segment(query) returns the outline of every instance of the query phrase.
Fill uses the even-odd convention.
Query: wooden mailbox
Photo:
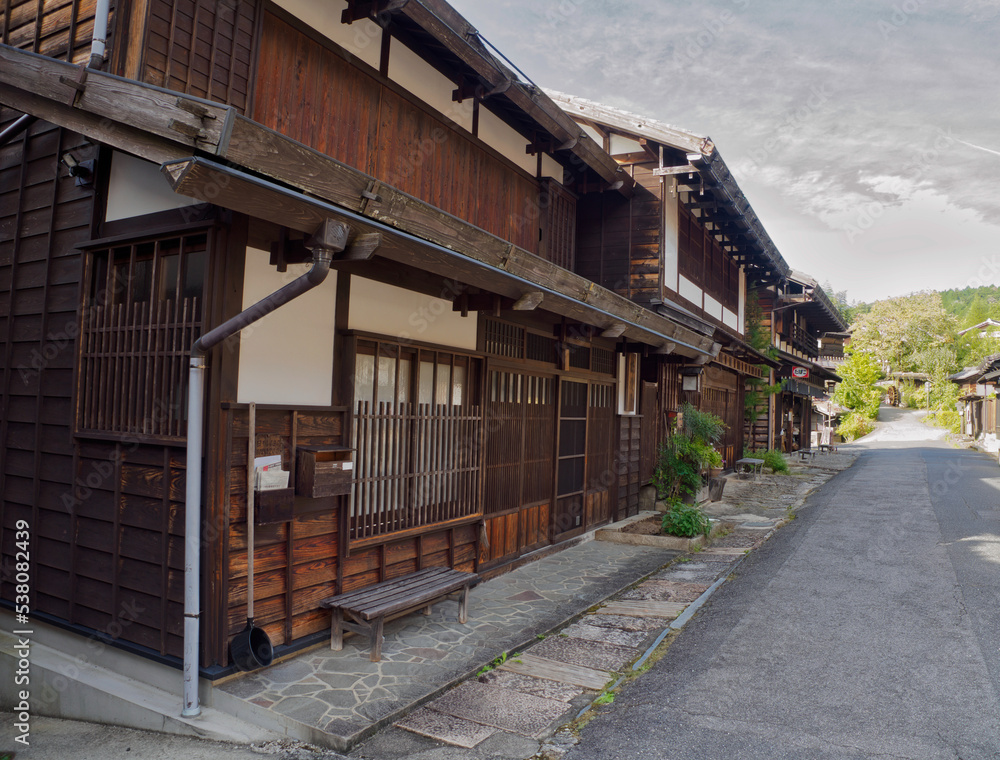
[[[297,447],[296,458],[296,494],[308,498],[318,498],[350,494],[353,477],[353,449],[345,447],[328,445],[305,445]]]

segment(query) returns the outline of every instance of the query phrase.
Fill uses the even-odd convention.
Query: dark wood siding
[[[92,190],[80,187],[60,170],[59,157],[71,149],[80,161],[94,156],[94,150],[80,136],[39,121],[0,150],[0,501],[3,515],[0,538],[4,562],[13,557],[13,524],[20,519],[29,521],[35,538],[32,546],[33,610],[82,623],[81,613],[74,614],[74,562],[88,562],[102,582],[110,584],[113,568],[109,555],[99,549],[115,538],[111,535],[92,536],[76,514],[74,502],[77,461],[72,440],[74,375],[81,256],[75,246],[89,237],[93,200]],[[5,574],[0,582],[0,597],[13,599],[12,578]],[[2,109],[0,123],[6,124],[19,115]],[[78,557],[73,554],[81,539],[89,542]]]
[[[566,269],[573,270],[575,263],[576,237],[576,196],[554,180],[548,179],[543,181],[544,189],[541,196],[540,213],[542,224],[542,236],[539,254],[550,261]]]
[[[615,193],[590,194],[578,200],[576,272],[638,303],[646,304],[660,296],[660,269],[662,220],[661,179],[652,175],[650,168],[632,166],[632,171],[636,180],[635,195],[628,200]]]
[[[682,205],[679,210],[679,268],[681,275],[697,285],[731,311],[738,312],[740,283],[739,278],[739,267],[724,251],[714,236],[707,230],[703,221],[693,213]]]
[[[717,366],[708,366],[705,371],[700,408],[721,418],[726,423],[726,430],[718,448],[726,462],[726,467],[731,467],[735,461],[742,457],[744,438],[744,377]]]
[[[320,608],[319,601],[336,593],[339,566],[342,508],[346,497],[336,496],[312,499],[296,496],[293,520],[255,526],[255,621],[267,632],[276,646],[329,628],[329,613]],[[222,582],[227,600],[223,639],[214,642],[216,658],[228,657],[227,642],[246,625],[247,583],[247,508],[248,410],[244,408],[222,410],[222,428],[226,429],[227,475],[223,484],[225,501],[229,508],[225,518],[228,526],[223,533],[225,557]],[[255,428],[257,453],[280,453],[287,464],[292,462],[297,445],[341,444],[346,410],[322,411],[258,408]],[[293,488],[296,469],[291,467]]]
[[[256,82],[253,117],[260,122],[532,252],[539,252],[539,182],[497,157],[470,134],[454,126],[379,78],[376,72],[361,69],[345,53],[298,30],[273,14],[264,14],[259,70]]]
[[[212,0],[149,0],[146,36],[140,51],[130,50],[123,58],[142,60],[136,77],[150,84],[231,105],[243,112],[247,111],[253,60],[253,40],[260,4],[257,0],[234,2],[216,2]],[[130,25],[142,24],[141,18],[131,18]],[[132,75],[127,66],[119,74]],[[136,3],[133,13],[145,3]]]
[[[13,0],[0,5],[0,39],[1,43],[79,64],[88,62],[94,27],[95,0]],[[112,10],[119,3],[111,2]]]

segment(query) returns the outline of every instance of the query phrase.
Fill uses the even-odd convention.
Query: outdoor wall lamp
[[[681,389],[685,392],[699,392],[701,389],[701,379],[704,368],[700,366],[686,366],[680,368],[681,382]]]
[[[61,163],[66,166],[69,171],[70,176],[74,177],[76,186],[88,186],[93,184],[95,161],[91,159],[80,162],[76,158],[72,153],[68,152],[61,156]]]

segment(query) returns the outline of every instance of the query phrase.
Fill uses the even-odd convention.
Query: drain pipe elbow
[[[184,600],[183,718],[197,717],[201,712],[198,685],[200,650],[200,584],[202,504],[202,451],[204,416],[204,390],[207,355],[210,350],[231,336],[322,283],[328,276],[334,255],[346,249],[350,229],[347,225],[328,218],[305,244],[313,251],[313,265],[309,271],[199,338],[192,347],[189,372],[186,469]]]

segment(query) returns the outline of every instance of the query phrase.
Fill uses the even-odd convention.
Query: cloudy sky
[[[1000,0],[542,0],[450,0],[470,22],[538,85],[630,110],[712,138],[788,263],[856,300],[866,301],[928,289],[1000,283]]]

